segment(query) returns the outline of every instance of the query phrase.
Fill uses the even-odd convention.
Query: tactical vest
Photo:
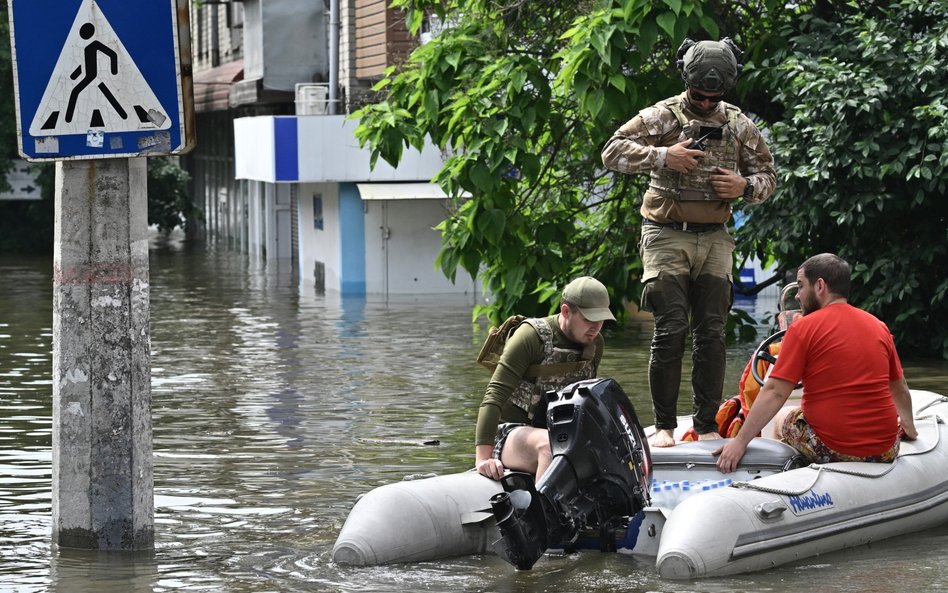
[[[720,138],[707,138],[703,140],[705,156],[698,160],[698,166],[687,174],[683,174],[666,167],[651,173],[651,189],[666,198],[688,201],[719,200],[710,183],[710,177],[717,167],[737,171],[738,161],[738,142],[733,133],[741,110],[734,105],[726,105],[727,124],[723,126],[705,121],[687,119],[681,107],[680,98],[672,98],[658,104],[674,113],[682,129],[679,141],[689,138],[697,140],[703,136],[702,128],[721,128]]]
[[[583,349],[555,348],[553,342],[553,330],[545,319],[525,319],[523,323],[529,323],[535,330],[540,338],[544,348],[544,357],[538,366],[546,372],[537,372],[535,377],[524,377],[511,396],[511,402],[526,412],[531,420],[537,404],[547,391],[559,389],[577,381],[593,378],[595,375],[594,360],[581,360]]]

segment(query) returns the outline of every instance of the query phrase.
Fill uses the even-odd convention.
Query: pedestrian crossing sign
[[[37,161],[143,156],[184,153],[194,145],[188,0],[8,0],[17,110],[19,153],[28,160]]]

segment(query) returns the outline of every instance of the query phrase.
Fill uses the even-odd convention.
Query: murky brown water
[[[156,527],[156,550],[143,555],[103,554],[50,549],[51,263],[48,259],[0,259],[0,591],[128,593],[175,591],[281,592],[298,591],[524,591],[655,592],[948,591],[948,527],[753,575],[695,582],[665,582],[649,567],[626,556],[592,553],[543,559],[532,572],[518,573],[494,556],[375,568],[340,567],[330,563],[330,548],[357,495],[412,473],[461,471],[471,464],[475,411],[489,376],[472,362],[484,335],[470,323],[469,298],[342,299],[296,288],[289,276],[232,253],[160,243],[153,249],[151,274]],[[647,330],[633,329],[608,334],[603,374],[618,378],[645,420],[651,419],[646,388]],[[910,386],[948,393],[948,363],[906,363]],[[752,344],[733,345],[727,385],[735,387]],[[753,312],[759,318],[771,307],[761,303]]]

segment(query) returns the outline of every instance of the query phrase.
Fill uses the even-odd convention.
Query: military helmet
[[[704,91],[724,93],[734,86],[742,68],[740,57],[743,53],[730,38],[726,37],[720,41],[703,41],[697,42],[686,38],[677,52],[677,64],[681,71],[683,79],[687,86]]]

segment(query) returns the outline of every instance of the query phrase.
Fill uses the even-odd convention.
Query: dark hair
[[[851,286],[851,274],[849,264],[837,255],[829,253],[822,253],[809,258],[801,265],[804,275],[811,284],[815,283],[817,279],[822,278],[828,287],[829,292],[848,299]]]

